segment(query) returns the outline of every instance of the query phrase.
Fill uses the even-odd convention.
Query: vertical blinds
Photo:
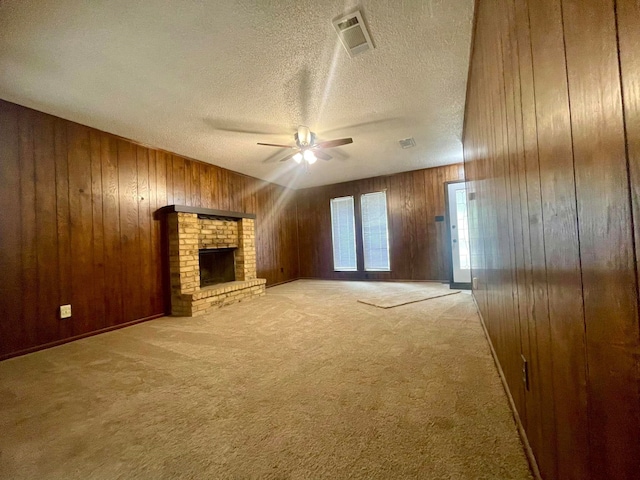
[[[362,195],[361,200],[362,222],[364,257],[364,262],[365,270],[390,270],[388,233],[386,191]]]
[[[354,207],[354,198],[351,196],[331,199],[331,213],[334,263],[334,269],[338,271],[353,271],[357,270],[356,255],[355,232]]]

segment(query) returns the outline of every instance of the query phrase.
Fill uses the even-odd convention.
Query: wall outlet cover
[[[72,316],[71,306],[69,303],[68,305],[64,305],[60,306],[60,319],[64,319],[69,318]]]

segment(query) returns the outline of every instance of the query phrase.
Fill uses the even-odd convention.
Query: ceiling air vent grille
[[[367,30],[360,12],[356,12],[335,20],[333,24],[343,45],[351,57],[372,49],[374,48],[368,31]]]
[[[402,148],[405,149],[414,147],[416,144],[414,138],[408,138],[400,140],[399,139],[399,143]]]

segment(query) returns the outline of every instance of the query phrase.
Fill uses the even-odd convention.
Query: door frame
[[[447,253],[449,257],[449,281],[451,289],[457,289],[472,290],[472,283],[455,283],[453,280],[453,256],[451,232],[451,224],[449,204],[449,198],[448,185],[460,183],[466,184],[466,180],[456,180],[454,181],[450,181],[444,182],[445,210],[445,215],[447,231],[446,233],[447,243]],[[473,276],[471,270],[471,277]]]

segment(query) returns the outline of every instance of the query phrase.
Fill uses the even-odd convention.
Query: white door
[[[459,183],[451,183],[447,185],[449,210],[451,247],[452,255],[453,277],[453,283],[471,283],[470,254],[467,209],[467,198],[465,185],[464,181]]]

